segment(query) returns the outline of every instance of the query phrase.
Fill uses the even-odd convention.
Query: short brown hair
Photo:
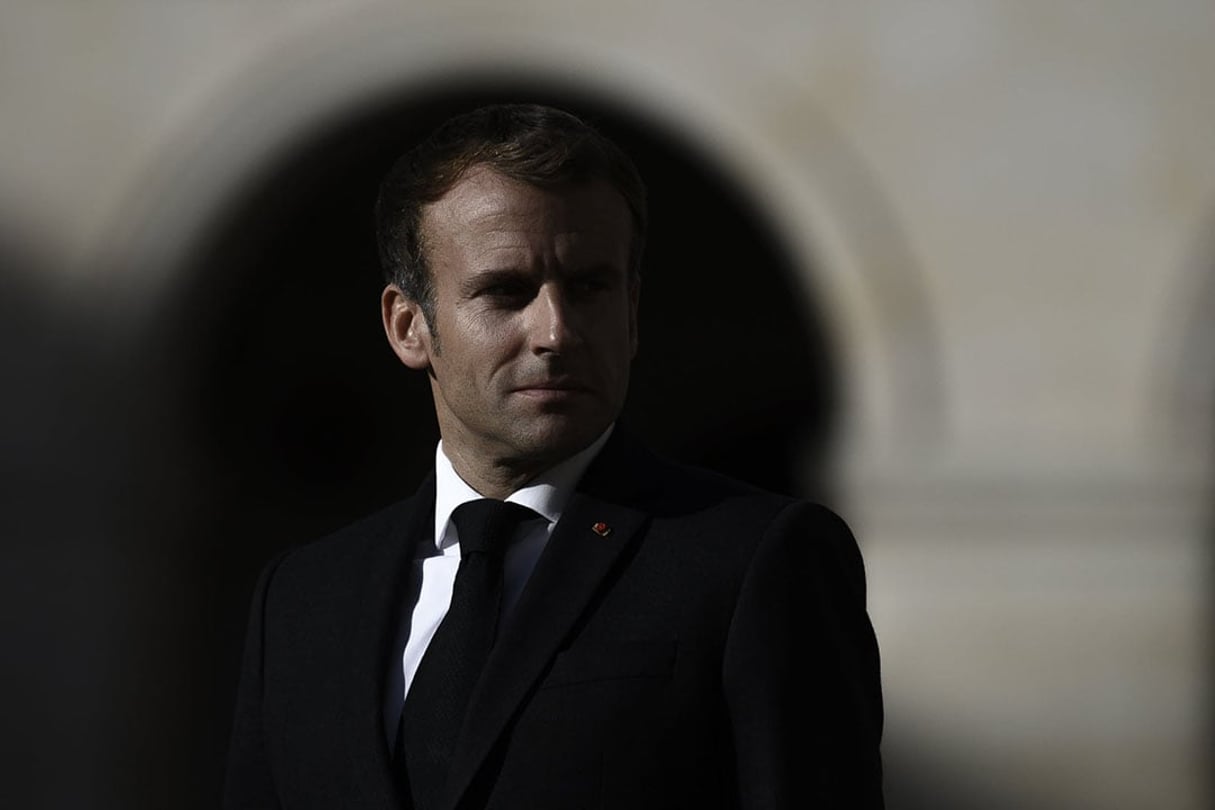
[[[380,260],[386,282],[397,285],[407,297],[419,303],[428,320],[433,323],[433,284],[422,245],[421,223],[423,206],[441,199],[472,166],[485,165],[511,178],[544,188],[604,179],[622,195],[630,211],[633,227],[630,249],[630,272],[638,277],[647,223],[646,188],[634,164],[615,144],[576,116],[554,108],[531,104],[502,104],[482,107],[450,119],[397,160],[381,184],[375,214]]]

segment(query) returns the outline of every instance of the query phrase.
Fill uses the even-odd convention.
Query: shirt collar
[[[523,487],[510,494],[505,500],[529,507],[552,524],[556,523],[582,475],[606,442],[615,427],[613,422],[598,439],[586,448],[542,473]],[[445,453],[441,439],[435,451],[435,473],[436,485],[434,538],[435,548],[443,553],[455,543],[454,532],[447,532],[452,512],[463,503],[483,497],[457,474]]]

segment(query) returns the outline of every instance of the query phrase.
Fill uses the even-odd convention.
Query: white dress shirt
[[[383,722],[390,749],[394,746],[398,720],[405,698],[426,649],[448,610],[460,558],[458,530],[449,517],[460,504],[484,497],[459,477],[444,452],[441,440],[435,452],[435,514],[433,543],[419,543],[408,583],[406,608],[397,637],[383,707]],[[523,505],[538,513],[536,518],[524,521],[518,528],[505,553],[501,621],[505,622],[516,603],[575,487],[612,432],[613,424],[589,447],[545,472],[524,487],[510,494],[505,500]]]

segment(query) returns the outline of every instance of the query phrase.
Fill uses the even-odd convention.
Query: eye
[[[475,297],[486,299],[497,305],[508,306],[522,305],[534,296],[533,286],[522,279],[504,278],[499,278],[488,281],[476,290]]]
[[[615,274],[610,272],[593,272],[578,275],[569,282],[573,291],[582,295],[590,295],[611,290],[615,284]]]

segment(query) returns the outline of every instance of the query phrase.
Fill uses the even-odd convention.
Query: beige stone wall
[[[120,2],[68,4],[10,0],[0,11],[0,235],[21,242],[44,261],[35,285],[67,295],[114,294],[135,314],[171,291],[177,252],[240,180],[303,129],[405,81],[424,83],[471,65],[560,75],[682,131],[752,185],[777,227],[817,270],[804,286],[830,313],[844,367],[847,410],[839,466],[870,569],[872,612],[883,647],[889,712],[888,755],[897,771],[960,806],[1002,796],[1011,806],[1198,809],[1209,806],[1211,557],[1215,528],[1210,502],[1215,380],[1215,238],[1215,47],[1215,5],[1190,0],[1053,2],[566,3],[549,0],[514,4],[335,2]]]

